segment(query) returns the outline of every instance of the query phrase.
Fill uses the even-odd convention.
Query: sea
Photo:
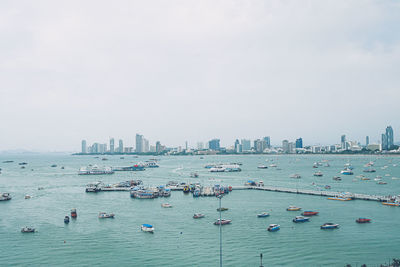
[[[142,180],[145,186],[165,185],[169,181],[193,183],[198,182],[205,186],[222,185],[242,186],[247,180],[262,181],[267,186],[369,194],[374,195],[400,195],[400,156],[366,155],[226,155],[200,156],[157,156],[159,167],[135,172],[117,172],[111,175],[84,176],[78,174],[79,168],[90,165],[119,167],[147,161],[155,156],[111,155],[96,157],[92,155],[81,156],[66,154],[0,154],[0,192],[9,192],[13,200],[0,202],[0,266],[220,266],[220,236],[219,227],[213,224],[218,217],[219,198],[213,197],[195,197],[175,190],[169,198],[145,199],[133,199],[128,192],[109,192],[85,193],[86,184],[97,181],[109,184],[136,179]],[[232,224],[222,226],[222,266],[260,266],[261,254],[264,266],[362,266],[378,266],[400,256],[399,248],[400,208],[385,206],[378,202],[361,200],[345,201],[335,201],[319,196],[252,190],[234,190],[221,199],[222,206],[229,209],[221,214],[223,218],[232,220]],[[210,173],[204,166],[209,163],[241,163],[241,172]],[[286,211],[291,204],[306,210],[319,211],[319,215],[304,223],[293,223],[292,219],[302,211]],[[77,209],[78,217],[65,225],[63,220],[73,207]],[[327,222],[338,223],[340,228],[332,230],[321,230],[319,226]],[[354,167],[354,175],[340,175],[341,171],[348,162]],[[140,226],[145,223],[153,225],[156,231],[152,234],[141,231]],[[115,214],[115,219],[98,219],[98,212],[111,212]],[[375,173],[364,173],[364,164],[374,161]],[[372,222],[368,224],[358,224],[354,221],[360,217],[372,218]],[[20,233],[23,226],[36,227],[37,233]],[[278,224],[282,227],[276,232],[267,232],[268,224]],[[267,211],[271,216],[259,219],[256,214]],[[193,213],[202,213],[206,216],[201,219],[192,219]],[[373,179],[380,175],[387,184],[379,184]],[[162,208],[161,203],[171,203],[172,208]],[[313,169],[314,162],[322,162],[322,166]],[[317,171],[322,171],[323,177],[312,176]],[[198,172],[199,178],[190,178],[192,172]],[[294,173],[301,175],[300,179],[289,178]],[[258,165],[267,165],[269,169],[258,169]],[[341,176],[341,181],[332,180],[333,176]],[[26,162],[25,168],[21,168],[20,162]],[[363,181],[360,175],[371,178]],[[24,199],[25,195],[31,195],[31,199]]]

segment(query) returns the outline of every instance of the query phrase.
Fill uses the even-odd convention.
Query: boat
[[[376,184],[382,184],[380,185],[387,184],[387,182],[381,181],[380,181]]]
[[[392,206],[399,206],[400,204],[399,202],[382,202],[383,205]]]
[[[292,221],[296,223],[304,222],[308,222],[310,218],[308,217],[300,216],[296,216]]]
[[[271,166],[268,167],[277,167],[277,164],[273,164],[275,163],[269,165]]]
[[[86,185],[86,187],[85,191],[88,192],[98,192],[102,190],[102,188],[103,184],[100,182],[93,182],[95,183],[90,183]]]
[[[27,165],[29,163],[23,162],[17,164],[21,165]]]
[[[198,173],[194,172],[195,173],[191,173],[190,176],[192,178],[198,178],[199,177]]]
[[[141,230],[145,232],[153,233],[154,231],[154,227],[152,225],[148,224],[142,224],[141,226]]]
[[[25,198],[26,199],[30,199],[32,197],[29,195],[25,195],[24,199]]]
[[[257,217],[263,218],[261,217],[269,217],[270,215],[270,214],[266,212],[262,212],[264,213],[257,214]]]
[[[3,163],[11,163],[15,161],[12,160],[5,160],[7,161],[3,161]]]
[[[185,193],[189,193],[190,191],[190,187],[187,185],[185,185],[183,189],[184,194]]]
[[[144,199],[153,199],[158,197],[158,196],[154,190],[144,189],[138,189],[138,187],[134,187],[130,192],[130,196],[133,198]]]
[[[320,229],[335,229],[339,227],[339,224],[330,223],[326,223],[322,225],[321,224]]]
[[[70,220],[69,216],[65,216],[64,219],[64,223],[67,224],[71,221]]]
[[[79,170],[78,175],[98,175],[113,174],[114,172],[114,170],[113,170],[109,167],[100,168],[96,165],[93,166],[83,167]]]
[[[164,189],[163,193],[163,197],[170,197],[171,195],[171,189],[167,188],[165,189]]]
[[[195,213],[193,216],[194,219],[204,218],[206,216],[203,214],[199,213]]]
[[[363,172],[370,173],[376,172],[376,170],[372,168],[367,168],[369,169],[364,169]]]
[[[356,222],[359,223],[370,223],[371,221],[371,219],[365,218],[360,218],[356,219]]]
[[[195,189],[193,192],[193,197],[199,197],[201,192],[200,189]]]
[[[336,176],[332,178],[333,180],[340,181],[342,180],[342,178],[338,176]]]
[[[366,177],[361,177],[361,180],[365,180],[363,181],[368,180],[372,180],[370,178]]]
[[[63,167],[62,165],[61,169],[65,169],[64,165]]]
[[[301,210],[301,207],[291,206],[290,206],[285,210],[290,211],[297,211]]]
[[[166,208],[172,208],[172,205],[168,203],[163,203],[162,202],[161,207]]]
[[[221,166],[215,166],[217,167],[210,168],[210,170],[208,171],[213,172],[225,172],[226,169]]]
[[[232,220],[222,219],[223,220],[218,219],[218,220],[214,222],[214,225],[224,225],[229,224],[233,221]]]
[[[312,175],[317,176],[319,177],[323,176],[323,173],[321,172],[317,172]]]
[[[12,199],[11,195],[8,193],[1,193],[0,196],[0,201],[7,201]]]
[[[324,188],[327,189],[331,189],[331,186],[329,185],[325,185]]]
[[[217,211],[225,211],[229,209],[227,208],[223,207],[221,208],[217,208]]]
[[[268,166],[264,165],[260,165],[256,168],[261,169],[268,169]]]
[[[297,174],[293,174],[289,177],[292,178],[298,179],[301,178],[301,175]]]
[[[22,233],[34,233],[36,231],[35,228],[27,227],[23,227],[21,230]]]
[[[74,208],[72,209],[71,210],[71,217],[73,218],[77,218],[77,212],[75,208]]]
[[[104,212],[100,212],[98,216],[99,219],[108,218],[114,218],[115,214],[114,213],[110,213],[110,214]]]
[[[351,197],[343,196],[336,196],[334,197],[329,197],[326,199],[332,200],[347,201],[353,200],[352,199]]]
[[[347,168],[343,170],[342,169],[341,174],[346,175],[353,175],[354,174],[353,171],[349,168]]]
[[[51,167],[57,167],[57,165],[56,164],[52,164]]]
[[[276,224],[270,224],[268,228],[267,229],[268,231],[273,232],[280,230],[280,225]]]
[[[159,166],[156,162],[152,161],[148,162],[146,162],[145,165],[146,168],[158,168]]]
[[[304,216],[314,216],[319,214],[319,212],[313,211],[305,211],[301,214]]]

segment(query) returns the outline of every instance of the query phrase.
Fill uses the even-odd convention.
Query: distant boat
[[[400,205],[399,202],[382,202],[383,205],[392,206],[399,206]]]
[[[268,166],[264,165],[260,165],[256,168],[261,169],[268,169]]]
[[[110,213],[110,214],[104,212],[100,212],[98,216],[99,219],[110,218],[114,218],[115,214],[114,213]]]
[[[167,208],[172,208],[172,205],[168,203],[164,203],[160,205],[162,206],[160,207]]]
[[[11,195],[8,193],[1,193],[0,196],[0,201],[8,201],[12,199]]]
[[[363,172],[371,173],[376,172],[376,170],[372,168],[367,168],[369,169],[364,169]]]
[[[266,212],[262,212],[264,213],[257,214],[257,217],[261,217],[259,218],[264,217],[269,217],[270,215],[270,214]]]
[[[300,216],[296,216],[292,221],[296,223],[303,222],[308,222],[310,218],[308,217]]]
[[[319,214],[319,212],[313,211],[305,211],[301,214],[304,216],[314,216]]]
[[[217,208],[217,211],[225,211],[229,209],[227,208],[223,207],[221,208]]]
[[[290,206],[285,210],[290,211],[298,211],[302,209],[299,207],[294,206]]]
[[[145,232],[153,233],[154,231],[154,227],[152,225],[148,224],[142,224],[141,226],[141,230]]]
[[[322,229],[335,229],[339,227],[339,224],[330,223],[326,223],[322,225],[319,227]]]
[[[270,167],[277,167],[277,164],[270,164]]]
[[[195,219],[203,218],[206,216],[203,214],[197,213],[193,215],[194,220]]]
[[[56,166],[58,165],[55,164],[51,165],[51,167],[58,167]]]
[[[298,179],[301,178],[301,175],[297,174],[293,174],[289,177],[292,178]]]
[[[74,208],[72,209],[71,210],[71,217],[73,218],[77,218],[77,212],[75,208]]]
[[[71,221],[70,220],[69,216],[65,216],[64,221],[65,224],[67,224]]]
[[[347,168],[343,170],[342,169],[341,174],[346,175],[353,175],[353,171],[351,169]]]
[[[370,223],[371,221],[371,219],[365,218],[360,218],[356,219],[356,222],[359,223]]]
[[[270,224],[268,228],[267,229],[268,231],[273,232],[280,230],[280,225],[276,224]]]
[[[21,230],[22,233],[34,233],[36,231],[35,228],[27,227],[23,227]]]
[[[214,222],[214,225],[224,225],[229,224],[233,221],[231,220],[224,219],[220,220],[218,219],[218,220]]]
[[[338,176],[336,176],[332,178],[333,180],[340,181],[342,180],[342,178]]]
[[[323,176],[323,173],[321,172],[317,172],[312,175],[319,177]]]

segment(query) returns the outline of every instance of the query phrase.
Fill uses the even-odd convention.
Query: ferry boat
[[[301,178],[301,175],[297,174],[293,174],[289,177],[292,178],[298,179]]]
[[[11,195],[8,193],[3,193],[1,194],[0,195],[0,201],[8,201],[12,199]]]
[[[227,208],[223,207],[221,208],[217,208],[217,211],[225,211],[229,209]]]
[[[301,210],[301,207],[291,206],[290,206],[285,210],[290,211],[297,211]]]
[[[168,203],[163,203],[162,202],[161,207],[166,208],[172,208],[172,205]]]
[[[153,233],[154,231],[154,227],[152,225],[148,224],[142,224],[141,226],[141,230],[145,232]]]
[[[264,165],[260,165],[256,168],[261,169],[268,169],[268,166]]]
[[[354,174],[352,170],[348,168],[347,168],[343,170],[342,169],[341,174],[346,175],[353,175]]]
[[[232,220],[222,219],[223,220],[218,219],[218,220],[214,222],[214,225],[224,225],[229,224],[233,221]]]
[[[104,212],[100,212],[98,216],[99,219],[110,218],[114,218],[115,214],[114,213],[110,213],[110,214]]]
[[[158,168],[159,166],[156,162],[152,161],[148,162],[146,162],[145,165],[145,167],[150,168]]]
[[[317,176],[319,177],[323,176],[323,173],[321,172],[317,172],[312,175]]]
[[[34,233],[36,231],[35,228],[27,227],[23,227],[21,230],[22,233]]]
[[[86,185],[86,189],[84,190],[87,192],[98,192],[102,190],[102,183],[100,182],[93,182],[95,183],[90,183]]]
[[[304,216],[314,216],[319,214],[319,212],[313,211],[305,211],[301,214]]]
[[[319,227],[322,229],[334,229],[339,228],[339,224],[330,223],[326,223],[322,225]]]
[[[296,223],[304,222],[308,222],[310,218],[308,217],[300,216],[296,216],[292,221]]]
[[[269,217],[270,215],[270,214],[266,212],[262,212],[264,213],[257,214],[257,217],[263,218],[261,217]]]
[[[71,217],[73,218],[77,218],[77,212],[75,208],[74,208],[72,209],[71,210]]]
[[[91,167],[90,166],[86,167],[82,167],[79,172],[78,174],[81,175],[99,175],[112,174],[115,172],[109,167],[100,168],[96,165],[95,165]]]
[[[371,219],[365,218],[360,218],[356,219],[356,222],[359,223],[370,223],[371,221]]]
[[[268,231],[273,232],[280,230],[280,225],[276,224],[270,224],[268,228],[267,229]]]
[[[64,223],[67,224],[71,221],[70,220],[69,216],[65,216],[64,219]]]
[[[199,213],[195,213],[193,216],[194,219],[204,218],[206,216],[203,214]]]

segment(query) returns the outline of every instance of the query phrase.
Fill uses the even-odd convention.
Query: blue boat
[[[266,217],[270,216],[270,214],[266,212],[262,212],[264,213],[257,214],[257,217]]]
[[[200,195],[200,191],[201,190],[197,189],[193,192],[193,197],[199,197]]]
[[[70,220],[69,216],[65,216],[64,221],[65,224],[67,224],[71,221]]]
[[[310,218],[308,217],[300,216],[296,216],[293,220],[293,222],[297,223],[304,222],[308,222]]]
[[[273,232],[280,230],[280,225],[276,224],[270,224],[268,228],[267,229],[268,231]]]

